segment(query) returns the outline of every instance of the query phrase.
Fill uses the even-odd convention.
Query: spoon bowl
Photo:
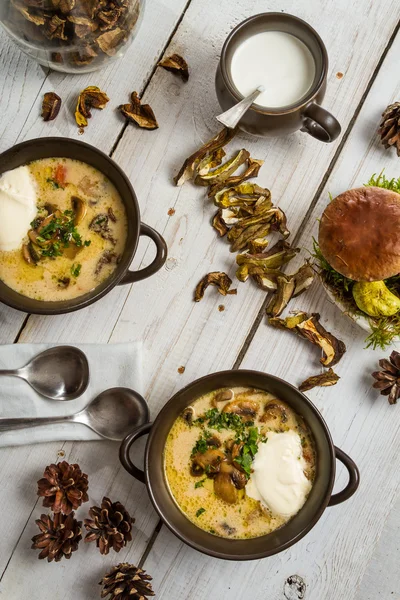
[[[115,387],[104,391],[96,397],[82,410],[76,414],[59,417],[29,418],[0,419],[0,432],[23,429],[52,424],[58,424],[72,422],[84,424],[102,437],[114,441],[122,441],[129,432],[149,421],[149,408],[143,397],[132,389],[121,387]]]
[[[128,388],[117,387],[106,390],[97,396],[77,417],[80,415],[87,419],[86,424],[94,430],[98,434],[105,438],[119,441],[123,439],[132,429],[149,421],[149,409],[147,404],[143,397],[133,390]]]
[[[59,401],[66,401],[75,399],[82,395],[88,387],[89,379],[89,365],[85,354],[79,349],[73,346],[55,346],[40,353],[22,368],[13,370],[1,370],[0,375],[18,377],[24,379],[39,394],[47,398]]]

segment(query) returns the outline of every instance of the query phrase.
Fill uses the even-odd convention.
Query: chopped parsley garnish
[[[80,274],[82,265],[79,263],[73,263],[73,265],[71,267],[71,273],[73,277],[77,278]]]
[[[205,482],[207,478],[205,478],[195,483],[195,489],[197,489],[201,487],[203,487],[204,483]]]
[[[217,408],[213,408],[206,411],[205,415],[195,420],[193,424],[200,424],[207,423],[208,427],[221,431],[223,429],[229,429],[233,430],[238,434],[244,434],[245,429],[254,425],[253,421],[244,421],[241,416],[234,413],[224,412],[219,412]]]
[[[201,453],[201,454],[205,453],[208,448],[207,441],[206,437],[203,435],[201,435],[194,446],[191,453],[191,457],[194,457],[196,453]]]
[[[53,189],[64,189],[58,182],[53,179],[49,177],[49,178],[46,179],[46,182],[50,184],[55,188]]]
[[[67,210],[58,217],[55,216],[41,229],[37,239],[38,244],[42,246],[40,252],[43,257],[55,258],[62,255],[63,248],[68,248],[71,241],[78,247],[86,246],[90,245],[91,241],[87,239],[84,243],[80,234],[75,226],[75,216],[72,210]],[[38,221],[36,218],[31,225],[33,229],[38,226]]]
[[[206,509],[202,507],[198,509],[196,513],[196,517],[198,517],[205,512]]]
[[[239,456],[235,457],[235,462],[240,465],[248,477],[251,475],[251,466],[255,456],[258,451],[259,433],[257,427],[251,427],[245,435],[245,436],[238,439],[236,441],[243,444],[241,448]]]

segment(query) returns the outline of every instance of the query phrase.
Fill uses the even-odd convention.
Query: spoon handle
[[[0,419],[0,432],[12,430],[17,430],[50,424],[59,424],[67,422],[73,420],[70,416],[65,416],[63,417],[56,417],[34,418],[10,418]]]
[[[15,369],[11,370],[0,369],[0,376],[10,376],[21,377],[21,374],[19,369]]]
[[[248,96],[240,101],[232,107],[220,115],[216,116],[216,119],[222,124],[230,129],[234,129],[238,124],[241,119],[244,115],[250,108],[259,95],[264,91],[264,87],[260,85],[257,89]]]

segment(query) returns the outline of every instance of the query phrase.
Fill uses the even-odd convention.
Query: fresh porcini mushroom
[[[357,282],[353,285],[352,292],[353,297],[359,309],[365,313],[373,317],[388,316],[392,316],[396,314],[400,311],[400,298],[391,292],[383,281],[376,281],[374,282]]]
[[[384,280],[397,275],[400,271],[400,194],[390,190],[372,186],[367,186],[346,191],[331,201],[326,208],[320,221],[318,241],[320,249],[324,257],[331,267],[346,278],[355,281],[371,282]]]
[[[224,452],[218,449],[214,448],[208,448],[204,453],[198,452],[193,456],[191,467],[191,471],[192,475],[198,476],[202,474],[207,471],[207,475],[212,476],[219,472],[221,464],[226,458]]]
[[[192,425],[195,418],[195,411],[194,407],[190,406],[187,406],[181,414],[181,417],[189,424],[187,425]]]
[[[71,199],[72,208],[74,212],[75,217],[74,218],[74,224],[77,225],[81,223],[85,217],[87,213],[87,208],[86,204],[84,200],[77,196],[72,196]]]
[[[225,405],[222,412],[229,413],[233,413],[241,416],[244,421],[253,421],[257,415],[258,409],[258,403],[254,401],[244,399],[242,400],[234,400]]]
[[[346,351],[346,347],[343,341],[340,340],[326,330],[319,321],[320,317],[319,314],[315,314],[306,320],[296,325],[296,329],[299,334],[322,349],[323,355],[320,361],[326,367],[334,365],[338,363]]]
[[[278,425],[285,424],[288,420],[288,416],[286,408],[283,404],[278,401],[279,400],[274,399],[269,402],[265,405],[263,414],[260,418],[260,421],[268,424],[275,427]]]

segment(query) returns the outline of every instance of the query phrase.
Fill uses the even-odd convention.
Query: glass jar
[[[58,71],[70,73],[82,73],[97,70],[113,59],[122,57],[137,33],[143,13],[145,0],[0,0],[0,22],[22,51],[42,65]]]

